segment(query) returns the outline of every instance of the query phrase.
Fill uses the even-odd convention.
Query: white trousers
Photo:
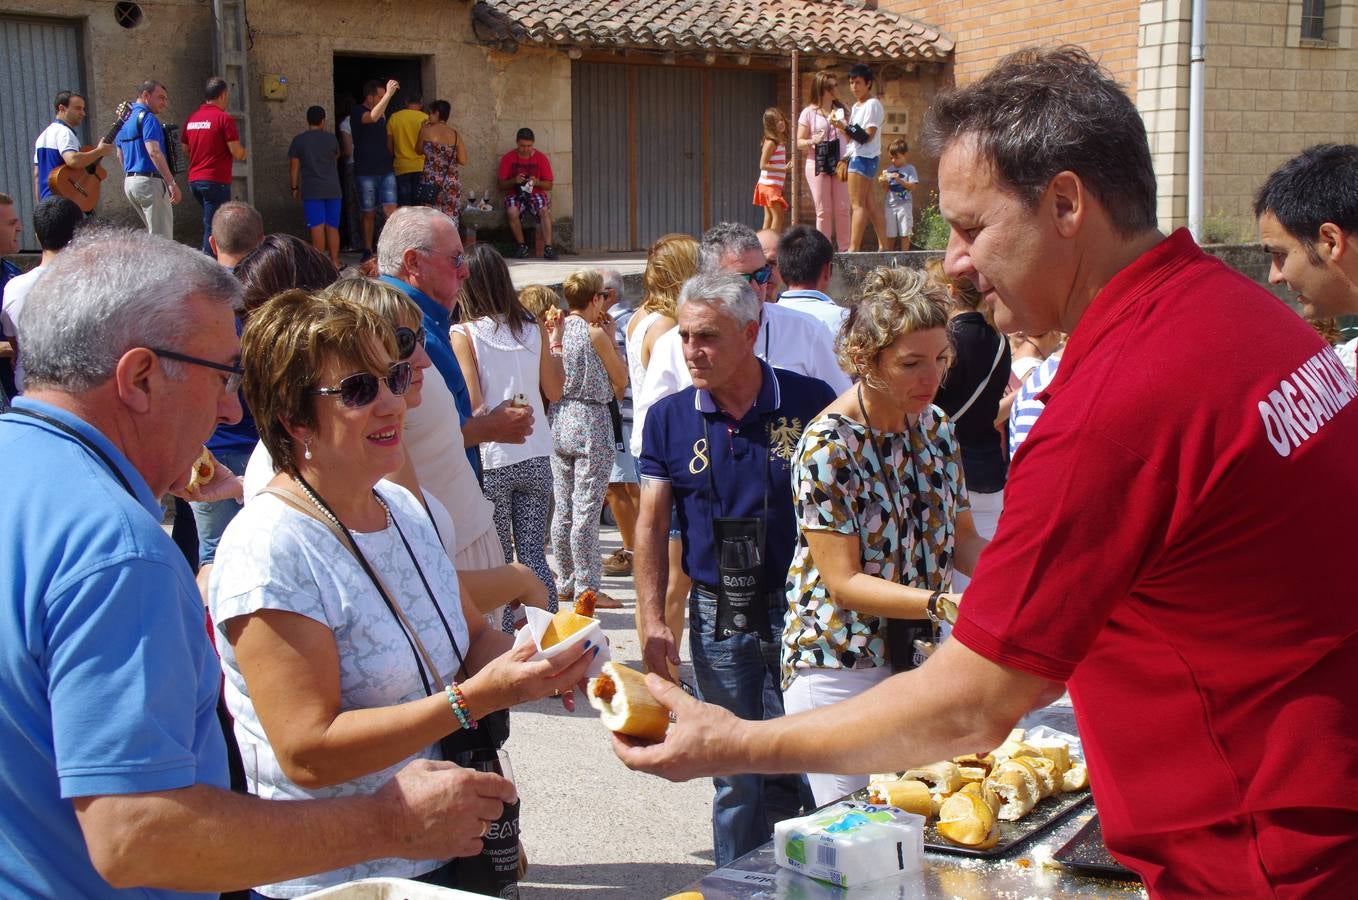
[[[862,693],[891,676],[890,666],[886,665],[868,669],[841,669],[817,668],[797,669],[795,679],[783,693],[785,714],[789,715],[827,706]],[[819,773],[808,773],[807,778],[817,806],[821,806],[867,786],[869,775],[838,775]]]

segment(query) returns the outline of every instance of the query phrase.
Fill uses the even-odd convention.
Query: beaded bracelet
[[[446,693],[449,704],[462,729],[473,730],[477,728],[479,724],[471,715],[465,696],[460,687],[455,682],[446,686]]]

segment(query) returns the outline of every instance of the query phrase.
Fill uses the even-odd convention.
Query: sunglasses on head
[[[379,390],[379,377],[369,372],[358,372],[343,378],[335,388],[312,388],[307,394],[337,396],[346,407],[359,408],[369,405],[376,400]],[[401,362],[393,363],[384,379],[393,395],[401,396],[406,392],[411,383],[413,371],[409,362]]]
[[[772,277],[773,263],[767,263],[762,267],[749,273],[740,273],[749,283],[764,285],[768,283]]]
[[[402,326],[395,329],[395,335],[398,347],[398,360],[408,360],[413,354],[417,346],[422,347],[426,345],[426,331],[422,326],[415,330]]]

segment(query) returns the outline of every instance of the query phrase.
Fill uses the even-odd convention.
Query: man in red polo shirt
[[[228,87],[225,79],[214,76],[207,81],[205,88],[205,101],[185,122],[182,138],[190,165],[188,176],[190,191],[203,207],[203,226],[202,251],[212,256],[210,242],[212,218],[218,208],[231,199],[232,160],[246,160],[246,151],[240,142],[237,124],[227,110]]]
[[[1184,229],[1164,238],[1155,228],[1155,180],[1142,121],[1130,99],[1081,49],[1015,53],[982,80],[934,101],[926,133],[939,156],[940,209],[953,228],[945,266],[996,302],[996,322],[1006,331],[1064,330],[1072,334],[1040,418],[1016,458],[1004,514],[962,602],[953,635],[928,662],[846,702],[772,722],[742,722],[652,678],[647,684],[678,717],[662,745],[614,744],[626,764],[673,778],[752,771],[888,771],[994,747],[1022,714],[1067,686],[1072,695],[1107,845],[1159,897],[1351,896],[1358,879],[1358,714],[1351,696],[1358,679],[1358,604],[1353,601],[1351,510],[1358,499],[1358,386],[1315,332],[1269,293],[1201,252]]]

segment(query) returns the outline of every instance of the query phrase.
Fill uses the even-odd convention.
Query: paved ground
[[[529,284],[542,284],[553,285],[561,283],[568,275],[580,269],[613,268],[623,275],[644,273],[646,261],[645,253],[605,253],[592,255],[562,255],[558,261],[550,262],[539,259],[506,259],[514,285],[520,289]]]
[[[592,709],[578,709],[573,715],[565,713],[558,701],[549,700],[517,707],[513,713],[509,748],[522,800],[521,825],[531,867],[520,891],[525,900],[608,898],[664,898],[713,869],[710,821],[712,787],[709,780],[675,784],[626,770],[613,754],[608,735]],[[598,612],[616,659],[639,667],[640,650],[634,627],[634,595],[632,579],[605,578],[604,591],[625,603],[622,610]],[[605,555],[619,547],[616,529],[603,529]],[[683,643],[684,677],[691,682],[687,644]]]

